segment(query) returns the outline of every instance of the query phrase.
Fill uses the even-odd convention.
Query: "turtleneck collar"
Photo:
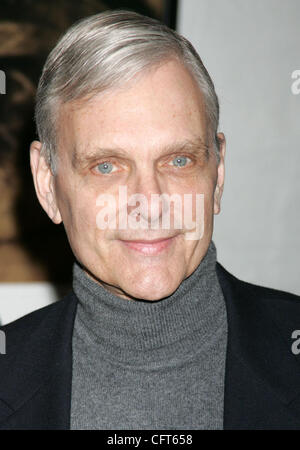
[[[142,365],[150,362],[159,363],[167,359],[170,364],[180,358],[189,358],[205,344],[213,334],[223,323],[225,307],[222,293],[216,274],[216,248],[212,240],[206,254],[194,272],[182,282],[173,294],[161,300],[152,301],[129,300],[115,295],[107,290],[88,275],[78,262],[73,263],[73,289],[79,301],[77,311],[75,326],[81,328],[81,338],[86,340],[91,345],[95,345],[109,358],[117,362],[129,364]]]

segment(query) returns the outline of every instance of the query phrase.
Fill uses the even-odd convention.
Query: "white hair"
[[[83,19],[76,23],[63,35],[49,55],[43,69],[37,91],[35,117],[38,135],[42,145],[42,152],[54,173],[56,169],[56,125],[59,106],[70,101],[89,98],[99,93],[121,86],[138,74],[151,67],[173,57],[179,59],[190,72],[197,82],[203,95],[208,124],[208,134],[219,162],[219,152],[217,134],[219,118],[219,104],[213,83],[197,52],[188,40],[157,20],[131,11],[121,10],[114,10],[105,12]]]

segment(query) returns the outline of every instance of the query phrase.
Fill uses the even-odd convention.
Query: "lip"
[[[131,240],[127,241],[125,240],[120,240],[124,245],[131,250],[138,252],[145,255],[156,255],[168,249],[172,244],[176,236],[173,236],[169,238],[163,238],[152,240]]]

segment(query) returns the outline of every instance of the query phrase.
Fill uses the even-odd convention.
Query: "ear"
[[[39,201],[42,207],[51,219],[55,224],[59,224],[62,220],[57,204],[54,186],[54,176],[50,168],[41,152],[42,144],[38,141],[32,141],[30,148],[30,165],[34,184],[36,193]]]
[[[219,144],[219,149],[220,159],[217,170],[217,181],[215,190],[214,195],[214,214],[219,214],[221,209],[220,204],[224,186],[225,170],[225,166],[224,162],[226,146],[226,141],[225,137],[223,133],[218,133],[217,136]]]

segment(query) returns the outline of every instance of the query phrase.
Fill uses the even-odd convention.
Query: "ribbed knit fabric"
[[[227,337],[227,323],[225,303],[216,273],[216,249],[212,240],[208,251],[196,270],[168,297],[158,301],[127,300],[111,293],[90,277],[76,261],[73,268],[73,289],[79,300],[74,326],[73,343],[73,366],[71,416],[71,429],[223,429],[224,380]]]

